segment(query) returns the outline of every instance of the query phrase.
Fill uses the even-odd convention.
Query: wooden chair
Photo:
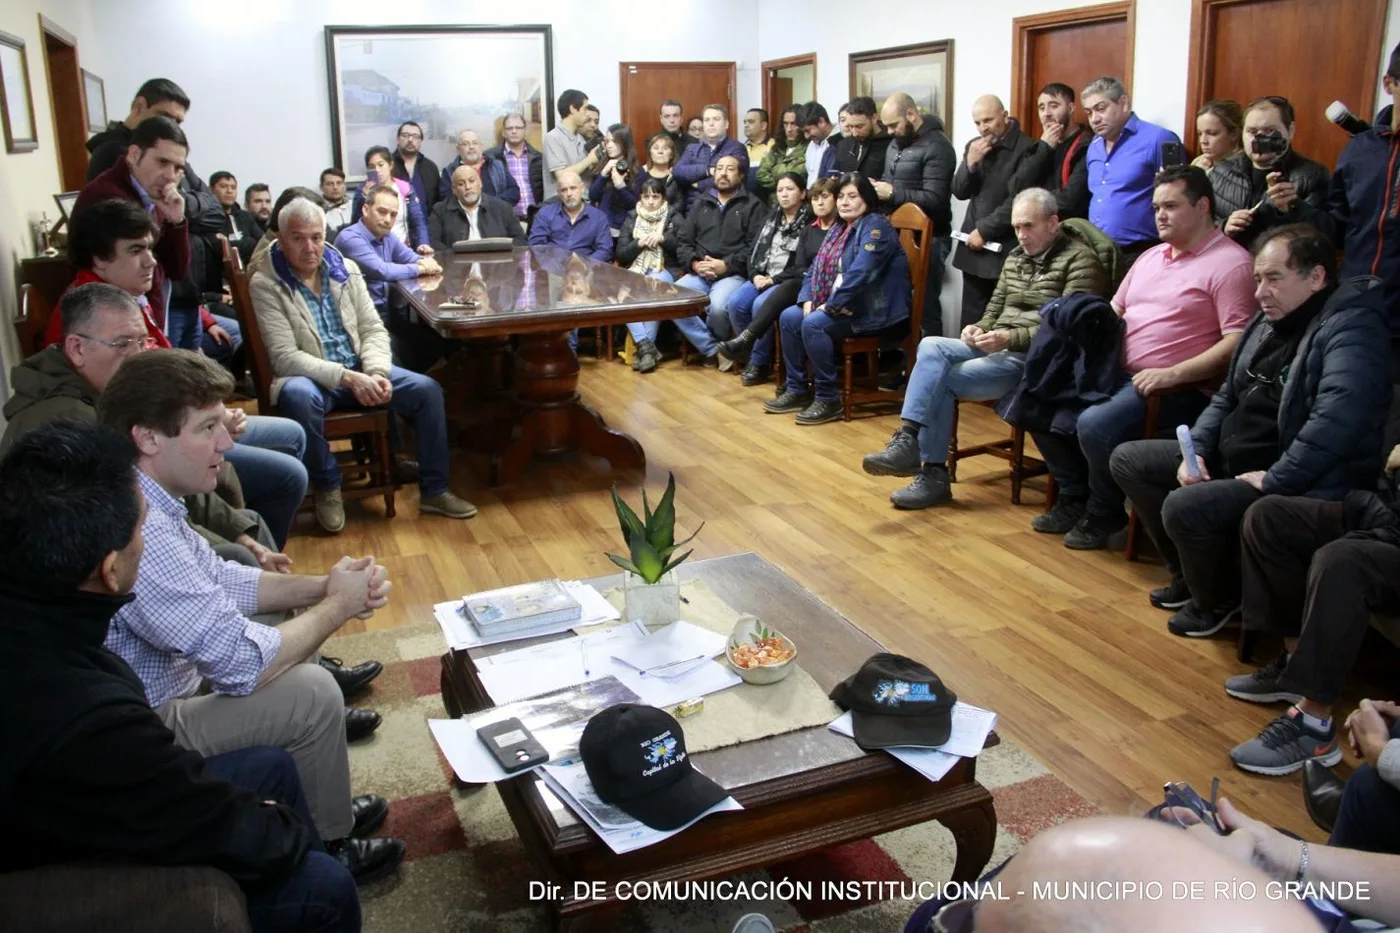
[[[961,399],[955,398],[947,463],[950,482],[956,482],[957,464],[960,460],[981,455],[989,455],[1008,461],[1011,486],[1011,503],[1021,505],[1021,490],[1026,479],[1049,475],[1048,465],[1041,459],[1025,454],[1026,431],[1021,426],[1009,426],[1012,432],[1008,438],[959,448],[958,434]],[[1047,492],[1047,506],[1053,505],[1055,497],[1055,482],[1051,475]],[[974,402],[995,410],[996,401]]]
[[[845,421],[852,421],[854,407],[858,405],[902,403],[903,389],[896,392],[880,391],[878,385],[879,368],[878,357],[881,349],[889,348],[896,340],[903,351],[906,364],[912,368],[921,334],[922,312],[927,279],[929,249],[934,248],[932,240],[932,223],[923,210],[911,203],[906,203],[895,210],[889,219],[897,231],[908,260],[912,285],[912,303],[908,319],[885,333],[845,337],[837,340],[837,350],[843,357],[843,416]],[[859,361],[863,374],[857,377],[855,369]]]
[[[20,289],[19,310],[13,322],[22,355],[26,358],[39,352],[42,348],[43,337],[52,313],[52,309],[40,290],[33,284],[23,284]]]
[[[397,486],[393,481],[392,460],[389,443],[389,412],[384,408],[343,410],[326,413],[323,430],[328,441],[362,439],[367,450],[373,452],[368,465],[353,458],[341,463],[353,473],[356,469],[369,478],[365,485],[342,486],[342,495],[348,499],[368,498],[383,495],[387,517],[396,516],[395,497]],[[225,277],[228,282],[257,392],[258,413],[274,416],[277,412],[271,400],[272,369],[269,356],[251,300],[249,285],[238,252],[231,248],[226,238],[219,234]]]

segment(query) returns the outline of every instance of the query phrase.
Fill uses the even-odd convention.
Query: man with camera
[[[545,199],[558,197],[557,181],[564,172],[576,173],[583,182],[585,192],[595,169],[604,160],[600,144],[591,146],[581,131],[592,115],[586,110],[589,98],[581,90],[567,89],[558,97],[557,108],[560,119],[557,125],[545,135],[543,142],[544,173],[543,178]]]
[[[1212,172],[1211,179],[1215,194],[1215,213],[1227,235],[1247,246],[1269,229],[1299,221],[1301,205],[1320,210],[1325,207],[1330,174],[1324,166],[1293,151],[1291,145],[1296,129],[1293,106],[1285,97],[1265,96],[1256,99],[1247,106],[1243,123],[1244,152],[1220,162]]]

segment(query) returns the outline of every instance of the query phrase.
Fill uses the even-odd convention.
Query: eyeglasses
[[[398,134],[399,139],[422,140],[423,136],[420,134],[408,132],[402,132]]]
[[[155,347],[155,340],[149,336],[135,337],[126,337],[110,340],[99,338],[78,333],[78,337],[98,343],[120,353],[125,353],[135,349],[149,349]]]

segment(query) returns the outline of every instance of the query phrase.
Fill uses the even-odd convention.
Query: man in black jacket
[[[135,479],[135,445],[110,429],[91,423],[57,422],[22,437],[0,463],[0,521],[9,533],[0,537],[0,697],[15,714],[0,767],[0,794],[25,804],[14,809],[12,828],[24,843],[0,848],[0,873],[53,865],[125,860],[156,865],[207,865],[227,873],[244,888],[254,930],[358,930],[360,917],[354,880],[317,839],[290,757],[276,749],[246,749],[206,760],[178,745],[147,704],[142,683],[127,664],[103,646],[111,616],[129,601],[143,549],[141,526],[146,506]],[[368,572],[345,580],[346,603],[368,596]]]
[[[1113,478],[1133,503],[1140,520],[1172,573],[1171,584],[1153,592],[1150,600],[1161,609],[1178,609],[1167,624],[1173,634],[1197,637],[1212,635],[1238,613],[1240,601],[1239,549],[1240,526],[1246,510],[1265,494],[1340,500],[1352,490],[1373,487],[1382,465],[1383,435],[1391,398],[1390,347],[1380,288],[1367,278],[1336,285],[1335,249],[1325,236],[1309,225],[1294,224],[1266,232],[1255,254],[1256,297],[1261,307],[1237,345],[1226,379],[1191,429],[1196,471],[1184,463],[1177,440],[1141,440],[1118,445],[1109,460]]]
[[[951,247],[951,183],[957,164],[956,153],[943,131],[943,123],[935,116],[924,117],[908,93],[896,92],[885,101],[881,111],[881,119],[891,136],[883,179],[873,184],[884,208],[891,211],[905,203],[912,203],[921,208],[933,223],[934,242],[927,274],[921,336],[939,336],[943,332],[940,295],[944,267]]]
[[[1319,211],[1325,209],[1331,176],[1326,167],[1297,153],[1291,146],[1296,130],[1294,110],[1287,98],[1271,96],[1253,100],[1245,111],[1242,140],[1244,151],[1221,162],[1210,172],[1215,196],[1215,213],[1226,234],[1247,247],[1269,229],[1303,220],[1300,210],[1304,206]]]
[[[515,246],[526,246],[526,236],[508,202],[484,193],[482,181],[476,168],[468,164],[457,166],[452,176],[452,196],[444,199],[434,206],[429,217],[429,243],[437,250],[450,251],[453,244],[461,240],[475,240],[495,238],[510,238]]]
[[[1088,188],[1087,151],[1093,136],[1087,125],[1074,122],[1075,92],[1070,86],[1053,81],[1040,90],[1037,101],[1037,111],[1042,127],[1041,142],[1052,148],[1051,162],[1042,186],[1056,194],[1060,219],[1087,218],[1090,196]]]
[[[430,210],[440,198],[441,168],[421,151],[425,133],[417,122],[408,121],[400,125],[397,134],[397,145],[393,157],[392,176],[409,182],[417,195],[424,211]]]
[[[837,146],[835,166],[838,173],[859,172],[874,181],[884,178],[887,151],[891,143],[891,137],[885,132],[877,132],[876,118],[877,114],[874,100],[867,96],[859,96],[848,102],[845,109],[845,121]]]
[[[1049,148],[1022,133],[997,96],[985,95],[974,102],[972,114],[979,135],[967,144],[963,161],[953,178],[952,193],[961,200],[970,200],[962,226],[962,236],[953,257],[953,265],[963,272],[962,327],[982,319],[1007,255],[1017,242],[1010,221],[1013,197],[1022,190],[1036,185],[1043,176],[1050,157]]]

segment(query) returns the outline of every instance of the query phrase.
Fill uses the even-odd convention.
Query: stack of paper
[[[582,616],[572,620],[564,621],[523,632],[498,634],[491,637],[483,637],[470,622],[465,614],[463,599],[439,603],[434,606],[434,616],[443,632],[448,649],[461,650],[563,632],[575,627],[598,624],[618,620],[621,614],[607,602],[595,588],[578,581],[562,581],[562,588],[582,606]]]
[[[464,597],[464,613],[478,633],[487,639],[510,634],[536,635],[541,629],[564,622],[576,624],[582,615],[582,606],[557,579],[539,581],[471,594]]]
[[[958,701],[952,711],[952,730],[948,742],[937,748],[897,747],[885,749],[892,755],[932,781],[942,780],[961,757],[977,757],[983,748],[988,735],[996,725],[998,714]],[[853,736],[852,714],[847,712],[829,724],[829,729],[843,735]]]
[[[727,639],[722,635],[684,621],[677,621],[654,633],[622,645],[613,652],[613,658],[642,674],[674,680],[683,677],[724,652]]]

